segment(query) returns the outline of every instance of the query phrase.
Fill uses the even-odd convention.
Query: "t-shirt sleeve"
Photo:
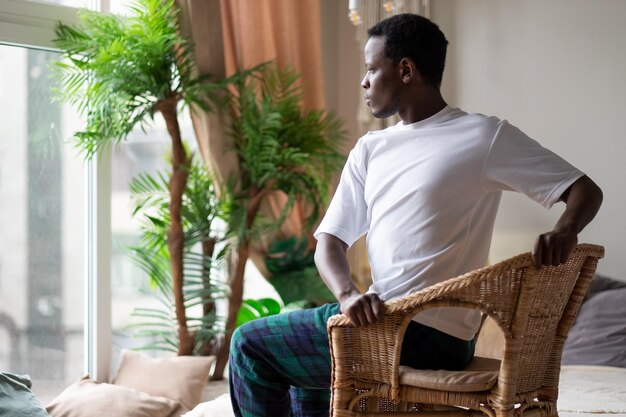
[[[530,138],[520,130],[506,121],[501,121],[498,127],[485,162],[484,171],[487,189],[492,190],[513,190],[524,194],[549,209],[572,184],[585,174],[562,158]]]
[[[366,165],[363,154],[364,149],[360,140],[350,153],[341,175],[339,183],[328,209],[313,236],[317,239],[324,232],[335,236],[340,239],[350,247],[357,239],[368,231],[367,210],[364,198],[364,192],[366,173]]]

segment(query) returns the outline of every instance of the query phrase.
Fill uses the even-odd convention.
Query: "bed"
[[[626,282],[620,281],[596,274],[586,295],[577,317],[569,333],[563,352],[557,407],[561,417],[597,417],[603,415],[614,417],[626,417]],[[477,345],[477,355],[492,358],[499,358],[502,338],[496,325],[488,319],[483,326]]]
[[[586,365],[564,365],[561,372],[560,393],[558,404],[559,416],[564,417],[592,417],[602,415],[609,415],[615,417],[626,417],[626,368],[608,366]]]
[[[626,417],[626,368],[606,366],[584,365],[566,365],[562,367],[560,386],[560,397],[558,403],[559,417]],[[228,394],[223,394],[211,400],[200,404],[191,412],[184,417],[228,417],[233,415]]]
[[[564,346],[558,406],[560,417],[579,417],[605,415],[616,417],[626,417],[626,282],[620,281],[598,275],[594,279]]]

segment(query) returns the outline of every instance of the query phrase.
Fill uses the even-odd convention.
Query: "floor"
[[[227,379],[224,379],[220,381],[210,381],[205,387],[203,391],[203,401],[209,401],[214,399],[218,397],[223,394],[228,393],[229,388]]]

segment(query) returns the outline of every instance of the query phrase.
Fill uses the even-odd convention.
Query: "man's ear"
[[[415,77],[420,77],[420,75],[416,68],[415,63],[409,58],[405,57],[400,60],[398,66],[403,84],[404,83],[407,84]]]

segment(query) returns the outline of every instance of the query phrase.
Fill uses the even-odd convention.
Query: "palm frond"
[[[158,350],[168,350],[172,346],[178,346],[174,308],[173,294],[171,288],[171,273],[169,268],[162,269],[163,264],[168,265],[169,260],[166,253],[155,253],[142,248],[136,248],[136,255],[135,259],[146,272],[150,272],[158,298],[161,302],[161,308],[136,308],[131,315],[137,320],[126,328],[133,330],[135,336],[154,340],[142,347],[143,349]],[[183,289],[185,308],[189,309],[225,297],[227,290],[227,285],[218,278],[217,273],[212,266],[213,260],[197,253],[187,252],[184,258],[184,263],[186,271]],[[195,332],[196,337],[195,344],[201,346],[211,342],[214,337],[222,332],[222,319],[213,312],[203,316],[187,316],[187,324],[189,329]]]
[[[141,173],[136,177],[132,178],[129,187],[131,195],[131,205],[133,206],[132,215],[134,216],[140,212],[144,212],[154,207],[162,209],[168,207],[169,203],[168,176],[164,171],[157,171],[156,177],[145,173]]]
[[[290,209],[294,201],[302,201],[307,208],[307,225],[311,226],[319,218],[319,214],[328,202],[329,185],[333,175],[343,164],[346,158],[338,151],[346,133],[340,119],[330,112],[302,110],[302,89],[297,72],[289,68],[279,68],[275,63],[268,63],[256,68],[233,84],[230,101],[233,124],[228,134],[232,137],[240,164],[239,178],[227,182],[233,196],[227,211],[229,217],[230,233],[238,239],[246,239],[273,230],[288,213],[283,210],[276,222],[269,222],[262,218],[254,221],[254,230],[247,230],[245,225],[249,224],[245,208],[250,197],[250,189],[261,190],[268,186],[284,193],[290,198],[286,210]]]
[[[224,94],[219,91],[224,88],[226,81],[214,82],[210,76],[195,76],[192,44],[180,36],[177,20],[178,9],[173,0],[137,0],[131,7],[132,14],[126,18],[84,10],[79,13],[79,24],[75,26],[59,23],[55,28],[56,37],[55,42],[61,51],[61,58],[55,65],[55,73],[60,82],[61,88],[56,90],[58,98],[75,106],[86,119],[86,126],[84,130],[75,134],[76,143],[88,159],[113,143],[121,141],[138,125],[142,128],[147,116],[152,116],[159,101],[174,97],[188,104],[197,104],[207,111],[211,110],[213,101],[222,102]]]

